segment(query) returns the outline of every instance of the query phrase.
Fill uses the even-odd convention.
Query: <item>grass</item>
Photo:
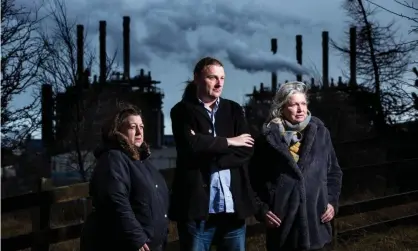
[[[384,234],[367,234],[362,238],[355,242],[344,243],[336,245],[335,251],[418,251],[418,229],[415,227],[397,227]],[[265,242],[264,235],[247,237],[247,251],[265,251]],[[79,241],[78,239],[56,244],[51,246],[50,251],[78,251]]]
[[[386,233],[382,234],[367,234],[362,238],[354,242],[341,243],[335,246],[335,251],[418,251],[418,228],[414,227],[398,227],[390,230]],[[265,251],[265,241],[263,235],[247,237],[247,251]]]
[[[418,251],[418,228],[414,227],[396,227],[384,233],[378,234],[366,233],[360,238],[356,240],[350,240],[345,243],[339,243],[336,247],[335,251],[355,251],[360,250],[375,251]],[[392,218],[418,213],[418,202],[405,205],[384,209],[366,214],[360,214],[337,219],[337,227],[341,230],[357,227]],[[5,238],[17,235],[31,232],[31,217],[29,210],[21,211],[2,215],[2,238]],[[53,217],[51,217],[51,227],[57,227],[72,224],[79,223],[82,210],[79,205],[72,203],[63,203],[63,205],[56,205],[53,209]],[[247,237],[247,251],[263,251],[265,243],[264,235],[259,235]],[[80,240],[76,239],[52,245],[50,250],[56,251],[60,250],[65,251],[69,251],[78,250]],[[177,240],[177,233],[175,223],[171,223],[170,228],[169,242]]]
[[[357,241],[353,242],[342,243],[337,246],[335,250],[342,251],[361,251],[365,250],[369,251],[418,251],[418,228],[415,226],[411,227],[398,227],[391,229],[387,232],[382,234],[368,234],[364,236]]]

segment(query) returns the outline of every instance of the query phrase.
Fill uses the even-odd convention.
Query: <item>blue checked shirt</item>
[[[210,194],[209,209],[209,213],[222,213],[220,212],[233,213],[234,211],[234,205],[231,191],[230,190],[231,177],[230,170],[219,170],[219,168],[215,166],[211,166],[210,187]],[[216,136],[215,125],[215,115],[219,107],[220,100],[218,99],[215,104],[214,108],[211,110],[205,107],[212,122],[212,128],[213,136]],[[200,104],[204,106],[204,103],[199,99]]]

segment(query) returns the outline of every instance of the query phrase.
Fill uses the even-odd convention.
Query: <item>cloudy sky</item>
[[[342,0],[259,0],[255,1],[241,0],[212,0],[208,1],[184,0],[66,0],[69,17],[84,25],[88,32],[88,39],[92,41],[92,45],[98,50],[98,34],[99,20],[107,20],[107,51],[111,54],[118,48],[119,62],[122,67],[122,17],[126,15],[131,17],[131,75],[135,74],[142,68],[152,72],[153,78],[162,82],[160,86],[165,92],[164,106],[166,134],[171,134],[171,122],[169,116],[170,109],[180,99],[184,86],[184,81],[192,78],[192,70],[197,60],[203,56],[216,56],[225,64],[226,79],[223,96],[241,103],[245,102],[244,95],[252,91],[254,85],[259,85],[261,81],[270,86],[271,79],[270,70],[277,70],[279,82],[296,78],[292,71],[306,70],[296,64],[295,36],[300,33],[303,37],[303,64],[308,69],[316,68],[321,72],[322,59],[321,31],[329,31],[330,38],[340,41],[344,38],[344,32],[348,30],[346,14],[341,6]],[[337,53],[330,51],[330,77],[337,78],[346,67]],[[378,0],[380,4],[394,11],[412,15],[392,0]],[[398,20],[399,35],[407,36],[410,23],[406,20]],[[379,21],[386,22],[397,18],[392,15],[381,11],[376,17]],[[278,39],[278,53],[273,56],[270,51],[270,40],[273,36]],[[18,0],[26,4],[29,0]],[[309,73],[306,78],[310,78]]]

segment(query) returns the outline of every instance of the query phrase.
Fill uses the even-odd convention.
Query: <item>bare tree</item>
[[[377,1],[367,0],[365,0],[369,3],[379,8],[396,16],[409,20],[411,23],[411,28],[410,33],[417,33],[418,35],[418,6],[414,5],[414,0],[405,0],[401,2],[402,1],[396,0],[392,0],[395,2],[405,11],[410,11],[414,13],[412,14],[404,14],[403,11],[398,12],[391,10],[383,5],[382,4],[378,4]]]
[[[406,87],[404,78],[409,69],[411,62],[411,54],[416,48],[416,44],[404,41],[396,32],[393,22],[383,25],[372,19],[376,10],[364,5],[363,0],[348,0],[344,2],[344,7],[352,21],[350,25],[357,27],[357,35],[356,39],[357,45],[356,51],[357,59],[357,78],[358,84],[367,88],[374,93],[372,104],[376,113],[374,117],[374,126],[379,129],[384,128],[387,122],[394,123],[397,117],[410,115],[413,108],[412,102],[412,98]],[[332,40],[331,42],[333,47],[342,54],[343,58],[347,60],[352,52],[349,50],[349,42],[340,44]]]
[[[15,148],[21,144],[26,137],[39,127],[39,94],[34,94],[31,100],[24,105],[20,106],[12,105],[17,98],[23,95],[30,95],[30,92],[35,90],[37,85],[36,77],[39,73],[40,67],[47,55],[42,42],[37,32],[41,19],[38,15],[39,7],[30,8],[18,5],[14,0],[1,0],[1,102],[2,146]]]
[[[411,94],[414,102],[414,107],[416,111],[416,112],[415,116],[418,117],[418,94],[414,92]],[[412,71],[415,75],[415,79],[414,84],[417,89],[418,89],[418,70],[415,66]]]
[[[392,10],[374,1],[370,0],[365,0],[375,6],[383,10],[396,16],[407,20],[411,23],[411,27],[409,31],[410,34],[414,34],[418,35],[418,7],[416,2],[414,6],[413,0],[406,0],[402,1],[396,0],[392,0],[402,9],[398,12]],[[411,78],[411,81],[405,81],[405,85],[412,87],[409,89],[418,89],[418,72],[416,67],[413,67],[412,71],[415,75],[415,80]],[[416,93],[412,91],[411,96],[414,102],[414,106],[417,111],[418,109],[418,98]],[[414,37],[408,42],[418,47],[418,36]],[[416,56],[412,63],[417,64],[418,62],[416,59],[418,57]],[[413,84],[408,83],[413,81]],[[412,12],[407,14],[406,12]],[[418,116],[416,113],[415,116]]]
[[[43,83],[53,84],[56,102],[60,102],[61,107],[57,107],[61,112],[66,111],[67,113],[63,115],[66,121],[56,121],[61,132],[56,132],[57,141],[61,144],[57,147],[63,152],[70,153],[68,159],[72,160],[68,167],[77,170],[83,179],[86,179],[86,175],[89,169],[92,164],[87,160],[97,142],[92,142],[90,135],[94,121],[87,115],[93,106],[97,106],[97,98],[93,90],[89,89],[90,81],[87,75],[90,71],[97,63],[95,50],[87,40],[87,32],[84,33],[83,55],[85,68],[82,75],[78,74],[77,53],[77,29],[76,20],[70,19],[64,0],[49,1],[48,7],[49,19],[48,26],[42,34],[45,46],[49,54],[49,58],[42,63],[43,74],[39,80]],[[112,57],[107,57],[107,78],[115,65],[116,51]],[[63,104],[68,108],[62,109]],[[87,85],[87,89],[83,87]]]

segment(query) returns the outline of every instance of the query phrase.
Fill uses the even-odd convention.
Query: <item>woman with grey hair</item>
[[[255,140],[254,153],[249,168],[251,183],[256,194],[256,201],[258,206],[257,219],[266,224],[266,245],[268,251],[287,250],[323,250],[332,239],[332,230],[330,222],[334,217],[337,210],[339,197],[341,189],[342,173],[334,151],[329,132],[322,122],[311,114],[307,106],[307,86],[301,82],[287,82],[280,87],[274,98],[270,113],[270,117],[263,127],[260,137]]]

